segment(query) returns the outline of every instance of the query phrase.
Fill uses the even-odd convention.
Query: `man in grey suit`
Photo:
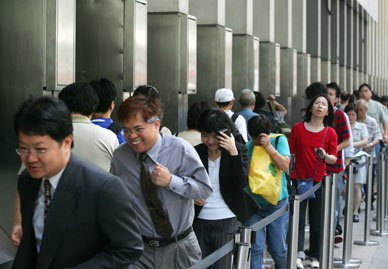
[[[129,193],[119,178],[106,172],[100,168],[75,156],[71,151],[73,141],[72,132],[72,122],[70,113],[63,102],[49,97],[41,97],[24,102],[14,117],[14,125],[18,138],[18,147],[17,151],[26,168],[20,177],[18,183],[18,190],[20,195],[23,235],[14,261],[13,268],[127,268],[142,254],[143,244],[136,218],[129,197]]]

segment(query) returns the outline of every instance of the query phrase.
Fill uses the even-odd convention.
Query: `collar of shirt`
[[[50,181],[51,187],[51,196],[54,197],[54,194],[60,179],[66,166],[60,171],[60,172],[53,176],[47,179]],[[44,180],[42,180],[40,188],[40,191],[43,195],[44,191]]]
[[[81,115],[72,115],[72,122],[75,123],[87,123],[91,124],[91,122],[89,118],[85,116]]]
[[[97,117],[93,118],[92,118],[91,122],[105,122],[112,123],[113,121],[111,118]]]
[[[155,163],[157,162],[159,154],[163,139],[163,134],[160,134],[160,132],[156,141],[152,147],[146,152],[149,158]],[[141,159],[140,158],[140,154],[142,153],[136,153],[137,160]]]

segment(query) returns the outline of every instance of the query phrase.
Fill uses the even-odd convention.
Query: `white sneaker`
[[[303,260],[301,258],[297,258],[297,260],[296,265],[298,269],[304,269]]]
[[[317,259],[313,259],[310,266],[313,268],[319,268],[319,261]]]

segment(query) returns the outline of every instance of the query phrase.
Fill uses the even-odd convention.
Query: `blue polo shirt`
[[[108,128],[113,122],[114,121],[110,118],[96,117],[98,118],[93,118],[91,121],[92,123],[104,128],[108,129]],[[123,142],[127,142],[126,141],[123,135],[123,129],[118,133],[117,137],[120,144],[125,143]]]

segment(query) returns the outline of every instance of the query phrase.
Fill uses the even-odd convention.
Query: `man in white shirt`
[[[236,127],[242,136],[246,143],[248,140],[247,133],[247,129],[246,122],[243,116],[239,115],[233,113],[232,109],[234,102],[234,95],[232,89],[222,88],[218,89],[215,93],[215,103],[218,107],[220,109],[226,112],[231,119],[234,120],[234,123]]]

